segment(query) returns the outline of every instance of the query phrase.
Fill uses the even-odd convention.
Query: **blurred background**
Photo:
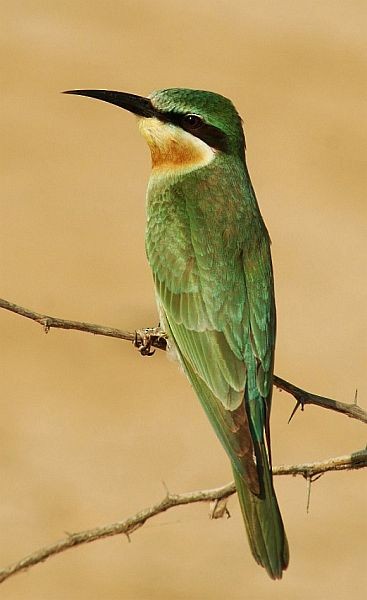
[[[60,95],[60,91],[73,88],[107,88],[147,95],[154,89],[179,86],[213,90],[232,98],[244,120],[249,168],[263,214],[272,237],[278,311],[277,374],[310,391],[352,403],[357,387],[360,404],[366,408],[366,294],[364,229],[366,176],[365,35],[366,2],[362,1],[223,0],[167,1],[1,0],[1,149],[0,276],[2,297],[38,311],[65,318],[88,321],[132,330],[157,323],[152,281],[144,251],[145,192],[151,161],[132,114],[89,99]],[[229,464],[185,378],[163,352],[145,360],[126,342],[79,333],[53,330],[46,336],[38,325],[1,310],[0,563],[2,567],[72,532],[120,520],[161,499],[166,491],[182,492],[224,484],[232,478]],[[2,584],[3,600],[76,599],[80,600],[293,599],[365,598],[366,480],[364,471],[327,474],[312,487],[310,514],[306,514],[306,482],[301,478],[277,478],[275,483],[291,549],[291,564],[282,581],[273,583],[252,559],[235,497],[229,501],[230,520],[209,521],[207,505],[179,507],[149,522],[128,540],[122,535],[64,553]],[[311,406],[286,425],[295,402],[286,393],[274,394],[272,424],[274,464],[314,461],[353,452],[366,445],[362,423]]]

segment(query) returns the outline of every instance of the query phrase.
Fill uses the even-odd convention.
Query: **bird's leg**
[[[167,337],[165,332],[159,326],[155,328],[147,328],[136,330],[133,345],[138,349],[142,356],[152,356],[155,352],[155,348],[165,350],[167,345]]]

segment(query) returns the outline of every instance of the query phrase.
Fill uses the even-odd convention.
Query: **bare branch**
[[[146,335],[142,333],[145,332],[155,331],[149,329],[134,333],[104,326],[83,322],[73,321],[61,319],[38,313],[0,298],[0,307],[32,320],[40,324],[47,333],[52,328],[67,329],[71,329],[89,333],[127,340],[132,342],[138,347],[146,348]],[[285,391],[294,396],[297,401],[296,407],[291,416],[294,414],[295,410],[301,406],[303,411],[304,405],[311,404],[341,413],[358,420],[367,423],[367,412],[355,403],[348,404],[310,393],[275,375],[274,376],[274,385],[278,388]],[[154,333],[151,337],[149,346],[162,350],[166,350],[166,338],[164,333],[158,334]],[[141,353],[147,355],[152,354],[148,352]]]
[[[275,375],[273,378],[273,383],[277,388],[285,391],[292,395],[297,401],[296,406],[291,416],[291,418],[300,406],[303,411],[304,405],[311,404],[338,412],[346,415],[351,418],[367,423],[367,412],[354,402],[355,403],[348,404],[325,397],[320,396],[306,391],[283,379]]]
[[[207,502],[223,500],[235,493],[235,486],[233,482],[224,486],[208,490],[202,490],[181,494],[167,494],[163,500],[148,508],[142,510],[135,515],[124,520],[108,525],[70,534],[65,538],[55,543],[38,550],[17,562],[0,571],[0,583],[14,575],[38,564],[53,556],[75,547],[108,537],[124,534],[128,537],[134,532],[141,527],[150,519],[174,507],[201,502]],[[367,451],[363,450],[349,455],[318,462],[289,466],[273,467],[273,475],[301,475],[311,482],[316,477],[327,472],[343,470],[352,470],[367,467]]]
[[[234,482],[216,489],[198,491],[177,495],[169,494],[160,502],[149,508],[143,510],[131,517],[113,524],[76,533],[69,534],[66,538],[35,552],[16,563],[0,571],[0,582],[45,560],[70,548],[122,533],[128,536],[144,525],[146,521],[159,514],[177,506],[200,502],[208,502],[224,500],[235,493]],[[156,348],[166,350],[166,337],[164,332],[160,333],[155,330],[144,330],[134,333],[90,323],[66,320],[53,317],[35,312],[5,300],[0,299],[0,307],[37,322],[43,327],[46,333],[52,328],[69,329],[132,341],[138,348],[143,349],[142,354],[151,355],[150,347]],[[349,470],[362,468],[367,466],[367,451],[363,450],[350,455],[331,459],[321,462],[287,466],[274,467],[273,471],[274,475],[302,475],[310,484],[323,474],[330,471]],[[313,394],[301,389],[277,376],[274,376],[274,386],[289,393],[297,400],[296,410],[300,405],[303,410],[304,404],[313,404],[336,411],[361,421],[367,422],[367,412],[355,404],[347,404]],[[225,510],[220,514],[226,514]]]
[[[135,333],[127,332],[117,329],[89,323],[61,319],[42,314],[7,301],[3,299],[0,299],[0,308],[3,308],[9,311],[32,320],[40,324],[44,329],[46,333],[52,328],[56,328],[70,330],[76,330],[89,333],[128,340],[133,342],[135,338]]]

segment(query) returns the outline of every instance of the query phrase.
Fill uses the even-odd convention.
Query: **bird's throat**
[[[163,174],[167,174],[177,172],[185,172],[205,166],[211,162],[215,157],[215,151],[203,141],[180,128],[170,123],[163,122],[156,118],[141,118],[139,121],[139,127],[140,131],[147,141],[151,151],[152,165],[153,172]]]

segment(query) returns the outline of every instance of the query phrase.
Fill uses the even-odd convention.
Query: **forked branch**
[[[74,330],[121,339],[133,342],[138,347],[144,346],[145,341],[141,332],[131,332],[96,324],[62,319],[43,314],[20,306],[0,298],[0,307],[34,321],[41,325],[46,333],[52,328],[56,328],[70,330]],[[324,397],[308,392],[279,377],[274,374],[274,384],[277,388],[285,391],[293,396],[297,401],[295,411],[300,405],[302,409],[307,404],[311,404],[341,413],[357,420],[367,423],[367,412],[354,402],[349,404]],[[166,342],[165,333],[152,336],[150,342],[151,347],[163,350],[166,350]]]
[[[67,535],[64,539],[38,550],[19,561],[0,571],[0,583],[12,576],[44,561],[49,558],[70,548],[119,534],[124,534],[128,537],[150,519],[176,506],[200,502],[215,502],[210,513],[211,518],[218,518],[227,512],[218,503],[223,501],[235,492],[234,482],[225,486],[209,490],[201,490],[184,494],[169,494],[160,502],[124,520],[109,525]],[[39,323],[46,333],[52,328],[69,329],[132,341],[144,356],[152,354],[151,348],[166,349],[166,335],[158,330],[143,330],[134,333],[90,323],[60,319],[36,312],[7,301],[0,299],[0,307]],[[307,479],[309,485],[326,472],[359,469],[367,466],[367,451],[363,450],[348,455],[319,462],[277,467],[273,468],[273,475],[301,475]],[[339,412],[358,420],[367,422],[367,412],[355,404],[346,404],[307,392],[279,377],[274,375],[274,386],[293,395],[297,402],[294,412],[300,405],[303,410],[304,404],[312,404]]]
[[[236,492],[234,482],[216,489],[202,490],[181,494],[167,494],[163,500],[150,507],[145,509],[126,519],[108,525],[74,533],[70,533],[64,538],[55,543],[40,549],[0,571],[0,583],[12,576],[38,564],[53,556],[65,551],[71,548],[116,535],[125,534],[130,540],[130,535],[145,524],[150,519],[174,507],[201,502],[207,502],[224,500]],[[291,466],[281,466],[273,468],[273,475],[301,475],[309,481],[318,476],[331,471],[358,469],[367,466],[367,451],[363,450],[349,455],[331,459],[325,461]],[[209,514],[216,519],[215,506]]]

